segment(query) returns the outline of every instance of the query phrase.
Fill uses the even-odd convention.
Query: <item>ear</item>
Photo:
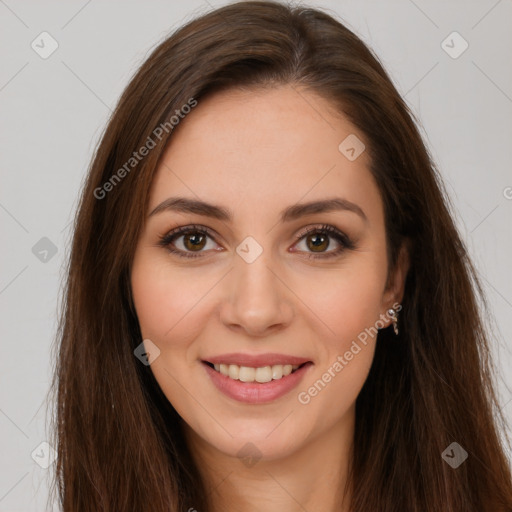
[[[385,313],[396,304],[401,304],[404,294],[405,282],[410,266],[410,248],[409,240],[406,240],[400,247],[396,265],[392,275],[389,276],[387,284],[383,294],[382,305],[383,313]],[[390,321],[388,325],[392,324]]]

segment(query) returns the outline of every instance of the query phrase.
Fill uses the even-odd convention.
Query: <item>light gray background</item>
[[[49,470],[41,468],[30,456],[47,438],[44,401],[53,369],[50,357],[56,326],[56,309],[63,268],[71,233],[69,224],[93,150],[109,114],[134,71],[157,43],[184,21],[225,3],[209,1],[82,1],[48,2],[0,0],[0,39],[1,169],[0,214],[3,246],[0,279],[1,330],[0,389],[0,512],[44,510]],[[511,224],[512,212],[512,69],[512,4],[511,0],[447,1],[406,0],[386,1],[310,1],[309,5],[327,8],[342,18],[377,54],[422,124],[422,132],[443,176],[456,212],[456,221],[478,269],[495,316],[497,340],[493,349],[499,369],[500,401],[508,419],[512,421],[512,281],[510,269],[512,250]],[[440,43],[455,30],[470,44],[467,50],[455,60],[444,51]],[[60,47],[49,57],[43,60],[30,46],[44,30],[50,33]],[[31,250],[43,236],[51,240],[59,252],[43,263]],[[450,43],[457,51],[459,42]]]

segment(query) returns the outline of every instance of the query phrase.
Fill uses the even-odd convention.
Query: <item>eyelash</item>
[[[343,251],[356,249],[351,239],[336,228],[329,225],[323,225],[320,227],[310,227],[301,232],[296,238],[296,243],[309,234],[327,234],[338,242],[340,246],[337,250],[324,253],[309,253],[308,258],[319,259],[325,259],[335,257],[342,253]],[[191,225],[174,229],[160,238],[158,245],[167,249],[170,253],[175,254],[180,257],[189,258],[201,257],[201,252],[193,253],[172,248],[172,242],[180,236],[191,233],[204,235],[214,239],[213,233],[209,229],[199,225]]]

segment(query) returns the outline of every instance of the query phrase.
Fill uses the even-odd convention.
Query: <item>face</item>
[[[404,276],[398,272],[390,287],[386,289],[387,269],[383,200],[369,170],[369,157],[364,150],[355,160],[360,146],[354,145],[354,136],[364,142],[364,136],[344,118],[334,114],[329,103],[314,94],[286,86],[271,90],[222,92],[201,102],[175,130],[153,181],[145,227],[134,255],[131,278],[134,301],[146,349],[151,353],[156,345],[160,353],[149,366],[162,390],[184,421],[185,430],[197,439],[223,454],[234,456],[249,442],[256,446],[260,456],[270,460],[289,455],[311,441],[337,429],[343,430],[353,424],[355,400],[368,374],[376,345],[375,329],[391,324],[387,310],[399,301]]]

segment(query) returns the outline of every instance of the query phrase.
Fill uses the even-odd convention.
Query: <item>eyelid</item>
[[[160,238],[168,238],[174,235],[183,234],[190,232],[199,232],[207,235],[215,239],[216,233],[212,230],[206,226],[195,224],[191,224],[189,225],[179,226],[168,231]]]

